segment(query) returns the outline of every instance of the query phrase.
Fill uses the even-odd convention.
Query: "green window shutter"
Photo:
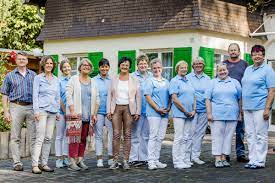
[[[250,54],[249,53],[245,53],[244,55],[244,59],[249,65],[253,65],[254,63],[252,59]]]
[[[205,62],[205,66],[204,71],[209,77],[213,78],[214,76],[214,49],[212,48],[200,47],[199,54],[199,56],[203,58]]]
[[[175,67],[178,62],[182,60],[186,61],[188,64],[188,73],[192,72],[191,71],[192,65],[191,66],[192,62],[192,47],[184,47],[180,48],[174,48],[173,61],[173,76],[177,75],[176,74]]]
[[[136,67],[136,51],[134,50],[128,50],[126,51],[118,51],[118,61],[123,57],[127,57],[131,58],[132,62],[130,70],[130,73],[134,72]],[[118,71],[119,73],[119,68]]]
[[[98,65],[99,61],[103,58],[103,52],[90,52],[92,53],[88,53],[88,57],[91,62],[93,65],[93,71],[90,75],[90,77],[94,77],[95,76],[99,73],[99,69]]]
[[[51,55],[54,60],[56,66],[55,66],[53,74],[57,77],[58,77],[58,70],[59,56],[57,55]]]

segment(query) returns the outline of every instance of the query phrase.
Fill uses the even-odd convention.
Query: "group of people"
[[[48,161],[54,129],[56,127],[55,151],[56,149],[56,168],[66,167],[70,170],[76,171],[89,169],[84,160],[87,136],[94,134],[97,163],[97,167],[104,167],[103,154],[103,131],[104,125],[108,132],[108,164],[110,169],[116,169],[122,167],[127,170],[134,166],[148,166],[149,170],[168,167],[160,159],[161,145],[166,133],[169,115],[171,115],[174,127],[174,138],[172,153],[174,168],[181,169],[190,168],[194,163],[201,164],[206,163],[200,159],[202,141],[208,124],[211,126],[212,153],[215,158],[215,168],[230,167],[230,156],[233,136],[236,130],[236,143],[237,161],[246,162],[245,168],[257,169],[265,167],[268,142],[268,122],[275,92],[275,72],[264,62],[265,52],[264,46],[256,45],[252,47],[251,54],[254,64],[249,67],[246,61],[239,59],[240,49],[237,43],[231,43],[228,49],[230,58],[217,66],[216,70],[217,76],[212,80],[204,72],[204,59],[200,57],[194,59],[192,65],[193,71],[188,74],[188,63],[183,60],[178,62],[175,67],[176,75],[170,82],[162,76],[163,69],[161,60],[157,58],[150,61],[146,55],[140,55],[137,59],[137,71],[129,73],[132,63],[131,58],[123,57],[118,62],[119,74],[113,77],[108,74],[110,67],[109,61],[104,58],[98,62],[99,74],[93,78],[88,77],[94,68],[89,59],[82,59],[78,67],[79,74],[72,76],[70,62],[65,59],[60,63],[60,69],[63,74],[59,79],[53,75],[55,63],[51,56],[44,56],[41,61],[41,74],[37,75],[26,67],[28,62],[27,55],[23,52],[17,53],[16,62],[17,68],[7,74],[1,89],[5,121],[11,122],[11,148],[15,171],[23,171],[23,165],[20,159],[20,138],[21,124],[26,121],[31,141],[32,172],[39,175],[42,171],[51,172],[55,170],[48,166]],[[244,127],[247,134],[249,161],[245,155],[245,150],[243,142],[244,134]],[[119,162],[120,145],[123,143],[123,163]],[[150,64],[151,72],[147,71]],[[120,140],[123,132],[123,142]]]

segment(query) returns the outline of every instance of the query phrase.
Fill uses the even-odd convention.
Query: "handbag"
[[[80,114],[75,115],[67,114],[66,116],[65,114],[66,128],[66,132],[67,140],[69,144],[74,143],[80,143],[81,141],[82,123],[82,115]]]

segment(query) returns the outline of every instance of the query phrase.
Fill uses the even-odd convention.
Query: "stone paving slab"
[[[232,154],[232,167],[228,168],[216,169],[213,164],[214,162],[211,153],[211,139],[208,134],[204,140],[202,156],[202,159],[206,161],[206,165],[196,165],[189,169],[181,170],[174,169],[172,165],[172,141],[168,138],[164,141],[161,153],[161,161],[168,163],[168,168],[150,171],[145,167],[137,168],[133,168],[129,171],[125,171],[121,169],[117,170],[110,170],[107,168],[96,168],[96,161],[94,152],[86,155],[86,162],[90,169],[86,171],[76,172],[71,172],[64,168],[62,169],[55,169],[55,173],[46,173],[44,172],[40,175],[35,175],[31,173],[31,163],[29,158],[23,159],[24,166],[25,170],[22,172],[15,172],[11,170],[11,160],[0,161],[0,183],[12,182],[17,183],[27,183],[40,182],[59,183],[66,182],[70,183],[85,182],[98,182],[102,183],[109,182],[124,182],[128,183],[132,182],[136,182],[140,183],[145,182],[149,183],[154,182],[169,182],[173,183],[180,182],[194,182],[203,183],[207,182],[214,183],[230,183],[265,182],[275,183],[275,155],[268,155],[267,160],[267,164],[265,169],[254,170],[244,169],[244,163],[236,163],[234,152]],[[269,146],[275,146],[275,133],[270,135]],[[53,167],[55,164],[55,158],[50,156],[49,165]]]

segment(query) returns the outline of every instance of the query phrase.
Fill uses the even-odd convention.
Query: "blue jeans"
[[[244,138],[244,134],[245,132],[244,127],[244,123],[243,121],[239,121],[237,122],[236,131],[236,153],[237,157],[239,157],[245,155],[245,151]]]

